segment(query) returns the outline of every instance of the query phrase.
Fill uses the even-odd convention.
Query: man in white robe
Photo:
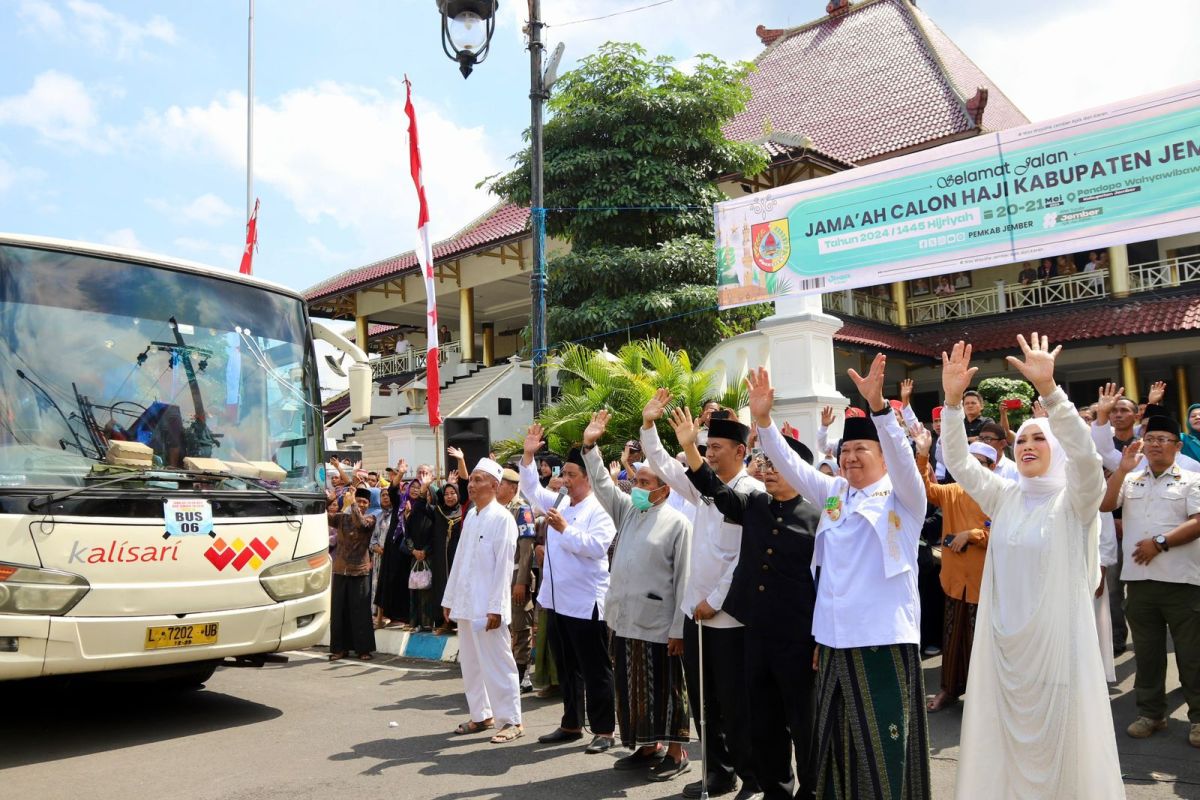
[[[470,474],[469,485],[474,506],[466,515],[460,540],[442,602],[444,618],[458,622],[459,656],[471,718],[456,729],[457,734],[475,733],[492,727],[498,721],[502,726],[491,741],[496,744],[511,741],[523,735],[518,672],[512,652],[508,627],[511,621],[510,587],[517,539],[516,523],[510,512],[495,499],[503,472],[501,465],[484,457]]]

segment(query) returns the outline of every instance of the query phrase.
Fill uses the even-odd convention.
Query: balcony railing
[[[853,316],[888,324],[896,324],[896,306],[892,300],[873,296],[856,291],[840,291],[823,295],[823,307],[832,313]]]
[[[1107,298],[1111,293],[1111,278],[1106,269],[1023,284],[996,281],[994,287],[910,300],[907,304],[909,324],[915,326],[961,319],[994,315],[1016,310],[1054,306]],[[1130,292],[1135,293],[1169,289],[1192,283],[1200,283],[1200,255],[1130,265],[1128,269]],[[823,296],[823,307],[831,313],[891,324],[896,322],[895,306],[893,302],[856,291],[829,292]]]
[[[381,378],[411,372],[417,372],[425,369],[427,352],[411,346],[403,353],[385,356],[371,361],[373,379],[377,380]],[[451,341],[439,345],[439,364],[444,364],[449,354],[454,353],[461,353],[461,342]]]

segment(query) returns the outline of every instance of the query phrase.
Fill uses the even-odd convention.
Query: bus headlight
[[[330,559],[327,553],[322,552],[271,567],[260,574],[260,582],[266,592],[277,602],[281,602],[321,593],[329,587],[332,568]]]
[[[90,590],[90,584],[81,576],[66,572],[21,565],[0,563],[0,613],[10,613],[60,616],[70,611]]]

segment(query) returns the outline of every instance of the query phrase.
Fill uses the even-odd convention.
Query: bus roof
[[[164,266],[236,282],[254,285],[287,295],[303,302],[303,297],[298,291],[271,281],[230,271],[191,261],[118,247],[48,237],[0,232],[0,245],[17,245],[84,255],[114,258],[155,266]]]

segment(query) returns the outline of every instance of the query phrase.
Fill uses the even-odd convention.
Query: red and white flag
[[[427,336],[428,346],[426,363],[427,407],[430,427],[441,425],[440,408],[440,381],[438,365],[438,325],[433,267],[432,247],[429,235],[429,215],[423,182],[416,117],[411,98],[411,83],[405,76],[406,98],[405,111],[409,121],[408,129],[411,173],[419,200],[418,239],[415,250],[418,261],[423,273],[427,296]]]
[[[259,201],[256,197],[255,206],[247,224],[247,234],[245,247],[241,261],[239,271],[242,274],[252,274],[252,264],[253,252],[257,245],[257,216],[259,209]]]

